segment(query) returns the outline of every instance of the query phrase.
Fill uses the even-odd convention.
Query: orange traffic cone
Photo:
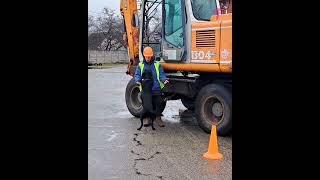
[[[205,153],[204,152],[203,157],[210,159],[221,160],[223,158],[222,154],[218,152],[217,134],[216,130],[216,126],[214,125],[212,125],[212,128],[210,138],[208,150],[209,151]]]

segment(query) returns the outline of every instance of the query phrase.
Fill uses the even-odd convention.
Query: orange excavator
[[[232,129],[232,0],[226,0],[222,1],[216,0],[144,0],[140,1],[134,0],[121,0],[120,5],[120,10],[124,20],[125,31],[124,38],[128,46],[128,53],[130,58],[128,61],[127,74],[133,76],[138,63],[143,60],[142,50],[147,46],[151,46],[155,53],[156,60],[160,62],[170,81],[163,90],[164,96],[164,100],[162,106],[164,111],[167,100],[176,100],[180,99],[183,105],[188,109],[193,111],[200,127],[206,132],[210,133],[212,124],[216,125],[218,135],[223,136],[229,134]],[[125,97],[128,109],[133,116],[139,117],[142,107],[139,87],[135,84],[133,78],[127,84]],[[151,34],[151,29],[155,27],[155,23],[149,22],[158,14],[156,26],[159,27],[157,33]]]

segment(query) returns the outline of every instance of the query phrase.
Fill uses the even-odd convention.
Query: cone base
[[[212,153],[207,152],[203,154],[203,158],[204,157],[208,159],[221,160],[223,158],[222,154],[217,152],[217,153],[212,154]]]

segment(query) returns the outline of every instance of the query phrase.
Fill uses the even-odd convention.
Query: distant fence
[[[127,51],[100,51],[88,50],[88,64],[96,64],[113,63],[117,63],[121,64],[123,63],[127,63],[129,58],[128,53]]]

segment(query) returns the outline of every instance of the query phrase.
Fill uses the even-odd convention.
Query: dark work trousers
[[[156,93],[158,94],[153,94],[152,97],[152,101],[153,107],[156,112],[156,116],[159,117],[157,116],[161,116],[161,107],[162,99],[161,94],[160,94]]]

